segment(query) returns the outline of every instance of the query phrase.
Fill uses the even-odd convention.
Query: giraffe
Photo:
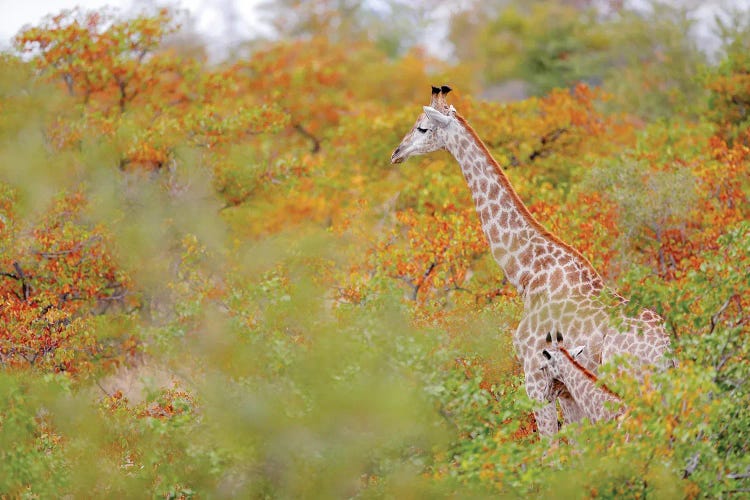
[[[619,331],[632,330],[643,337],[643,347],[631,353],[641,365],[668,364],[664,357],[670,350],[670,340],[657,314],[646,310],[635,318],[627,318],[623,311],[624,299],[604,286],[603,280],[590,263],[579,252],[545,229],[535,220],[521,200],[505,174],[471,126],[445,99],[451,87],[433,87],[430,105],[424,107],[415,124],[392,154],[391,163],[401,163],[411,156],[424,154],[443,149],[451,153],[458,162],[471,194],[492,254],[508,281],[520,294],[523,304],[523,313],[513,337],[514,348],[523,365],[527,395],[543,404],[535,413],[538,432],[542,435],[551,436],[558,431],[556,400],[560,402],[565,422],[580,420],[583,414],[567,390],[553,390],[554,381],[547,370],[542,370],[543,359],[539,354],[545,347],[545,336],[548,331],[561,331],[576,345],[583,344],[589,354],[585,367],[596,374],[599,365],[627,352],[633,346],[623,341]]]
[[[611,420],[624,413],[625,408],[620,397],[609,389],[606,385],[598,385],[598,378],[581,364],[579,357],[585,348],[583,345],[569,351],[561,345],[563,339],[561,333],[557,332],[556,339],[558,343],[552,344],[552,336],[550,331],[546,336],[547,348],[541,352],[545,359],[543,367],[553,379],[562,382],[568,390],[571,396],[581,409],[584,416],[593,423],[603,420]]]

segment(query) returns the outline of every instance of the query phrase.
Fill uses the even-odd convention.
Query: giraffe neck
[[[584,385],[592,387],[594,391],[601,391],[618,400],[620,399],[618,395],[610,389],[605,384],[597,385],[598,377],[582,365],[564,348],[560,346],[559,351],[566,360],[562,363],[563,367],[563,372],[561,375],[567,380],[585,380]]]
[[[602,288],[602,280],[587,260],[574,249],[543,228],[534,218],[520,199],[509,180],[487,148],[463,117],[456,115],[458,125],[447,142],[447,149],[457,160],[471,192],[482,227],[495,259],[501,267],[508,281],[523,295],[544,290],[566,293],[578,287],[584,295]]]
[[[587,417],[592,421],[608,420],[613,418],[621,412],[621,399],[606,387],[597,385],[594,376],[589,377],[590,373],[583,369],[568,356],[563,356],[559,364],[557,368],[559,380],[565,384],[573,398],[583,409]],[[612,409],[608,407],[613,403],[620,408]]]

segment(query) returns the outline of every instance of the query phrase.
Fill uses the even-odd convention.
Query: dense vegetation
[[[428,11],[396,1],[401,20],[390,24],[360,1],[341,11],[336,2],[282,2],[266,4],[279,37],[242,45],[220,62],[210,62],[202,45],[181,34],[180,14],[165,9],[133,18],[101,12],[65,11],[17,34],[15,48],[0,57],[0,497],[423,497],[551,494],[560,497],[736,497],[750,493],[750,39],[746,11],[721,24],[722,46],[713,64],[684,29],[689,11],[661,6],[657,23],[623,9],[601,14],[547,1],[488,8],[482,2],[452,15],[449,33],[457,58],[432,56],[417,44],[430,29]],[[538,438],[510,340],[520,314],[520,301],[488,253],[468,191],[453,158],[441,153],[390,166],[390,154],[428,100],[430,83],[453,85],[452,102],[481,135],[536,218],[581,251],[634,308],[652,307],[666,318],[680,368],[639,382],[619,378],[610,384],[630,406],[621,421],[566,427],[555,442]],[[533,95],[512,103],[483,101],[475,95],[511,77],[526,80]]]

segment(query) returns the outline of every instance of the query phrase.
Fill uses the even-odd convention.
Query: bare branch
[[[729,306],[734,296],[730,296],[719,309],[716,313],[711,316],[710,323],[710,328],[709,333],[713,333],[714,330],[719,321],[720,317]]]
[[[13,265],[17,275],[17,279],[21,281],[22,289],[23,301],[28,301],[30,295],[31,289],[30,291],[30,286],[27,281],[27,278],[22,269],[19,263],[16,260]]]
[[[688,461],[688,463],[683,472],[683,479],[687,478],[694,472],[698,465],[700,460],[700,452],[695,452]]]
[[[307,130],[300,124],[295,124],[294,129],[313,143],[311,152],[315,154],[319,152],[321,148],[320,143],[320,139],[319,139]]]
[[[102,392],[108,397],[112,397],[112,394],[111,394],[101,385],[99,380],[95,380],[96,385],[97,385]]]

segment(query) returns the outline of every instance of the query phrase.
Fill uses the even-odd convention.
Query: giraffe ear
[[[450,117],[445,115],[433,107],[429,106],[424,106],[423,108],[424,112],[428,118],[442,127],[446,126],[450,123],[451,119]]]
[[[551,355],[547,350],[543,350],[542,353],[542,354],[547,360],[551,359]]]
[[[586,346],[579,346],[577,347],[576,347],[570,351],[571,356],[575,359],[576,358],[584,351],[585,347]]]

